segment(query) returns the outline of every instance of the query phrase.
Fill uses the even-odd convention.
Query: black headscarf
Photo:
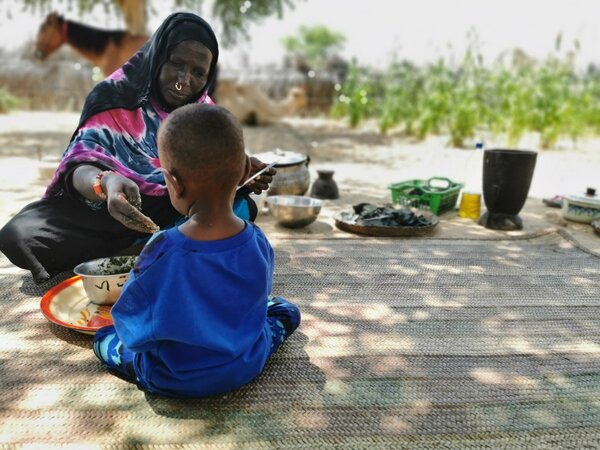
[[[167,61],[168,55],[174,46],[185,40],[193,40],[198,41],[208,48],[213,55],[207,82],[203,89],[196,98],[190,101],[196,101],[209,90],[216,80],[216,67],[219,52],[217,40],[212,29],[208,23],[195,14],[179,12],[168,16],[143,47],[126,63],[122,67],[124,77],[110,77],[96,85],[87,96],[77,129],[82,126],[91,116],[110,109],[121,108],[132,110],[139,107],[148,101],[150,95],[157,92],[157,82],[161,67]]]

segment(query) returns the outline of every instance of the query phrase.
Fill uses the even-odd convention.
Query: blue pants
[[[97,331],[94,337],[93,349],[95,354],[104,365],[120,374],[130,381],[137,382],[133,364],[135,353],[126,348],[117,336],[114,325],[104,327]],[[270,297],[267,307],[267,322],[271,330],[272,336],[270,355],[272,355],[277,349],[296,329],[300,323],[300,311],[297,306],[279,297]]]

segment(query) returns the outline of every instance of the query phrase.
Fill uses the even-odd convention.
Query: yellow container
[[[458,214],[461,217],[465,218],[469,218],[475,220],[479,219],[481,211],[481,194],[468,192],[463,192],[461,198]]]

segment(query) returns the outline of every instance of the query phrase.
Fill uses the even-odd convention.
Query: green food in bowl
[[[129,273],[137,260],[137,256],[118,256],[114,257],[101,258],[85,262],[80,264],[73,270],[76,274],[81,276],[84,288],[90,300],[94,303],[102,305],[110,305],[116,302],[121,292],[123,286],[129,277]]]
[[[104,258],[98,265],[98,271],[97,275],[112,275],[126,273],[130,272],[133,268],[135,264],[137,257],[133,256],[119,256],[115,257]]]

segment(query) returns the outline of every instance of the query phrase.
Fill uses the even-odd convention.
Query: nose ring
[[[182,86],[181,83],[177,82],[175,84],[175,88],[177,91],[181,91],[182,90]]]

